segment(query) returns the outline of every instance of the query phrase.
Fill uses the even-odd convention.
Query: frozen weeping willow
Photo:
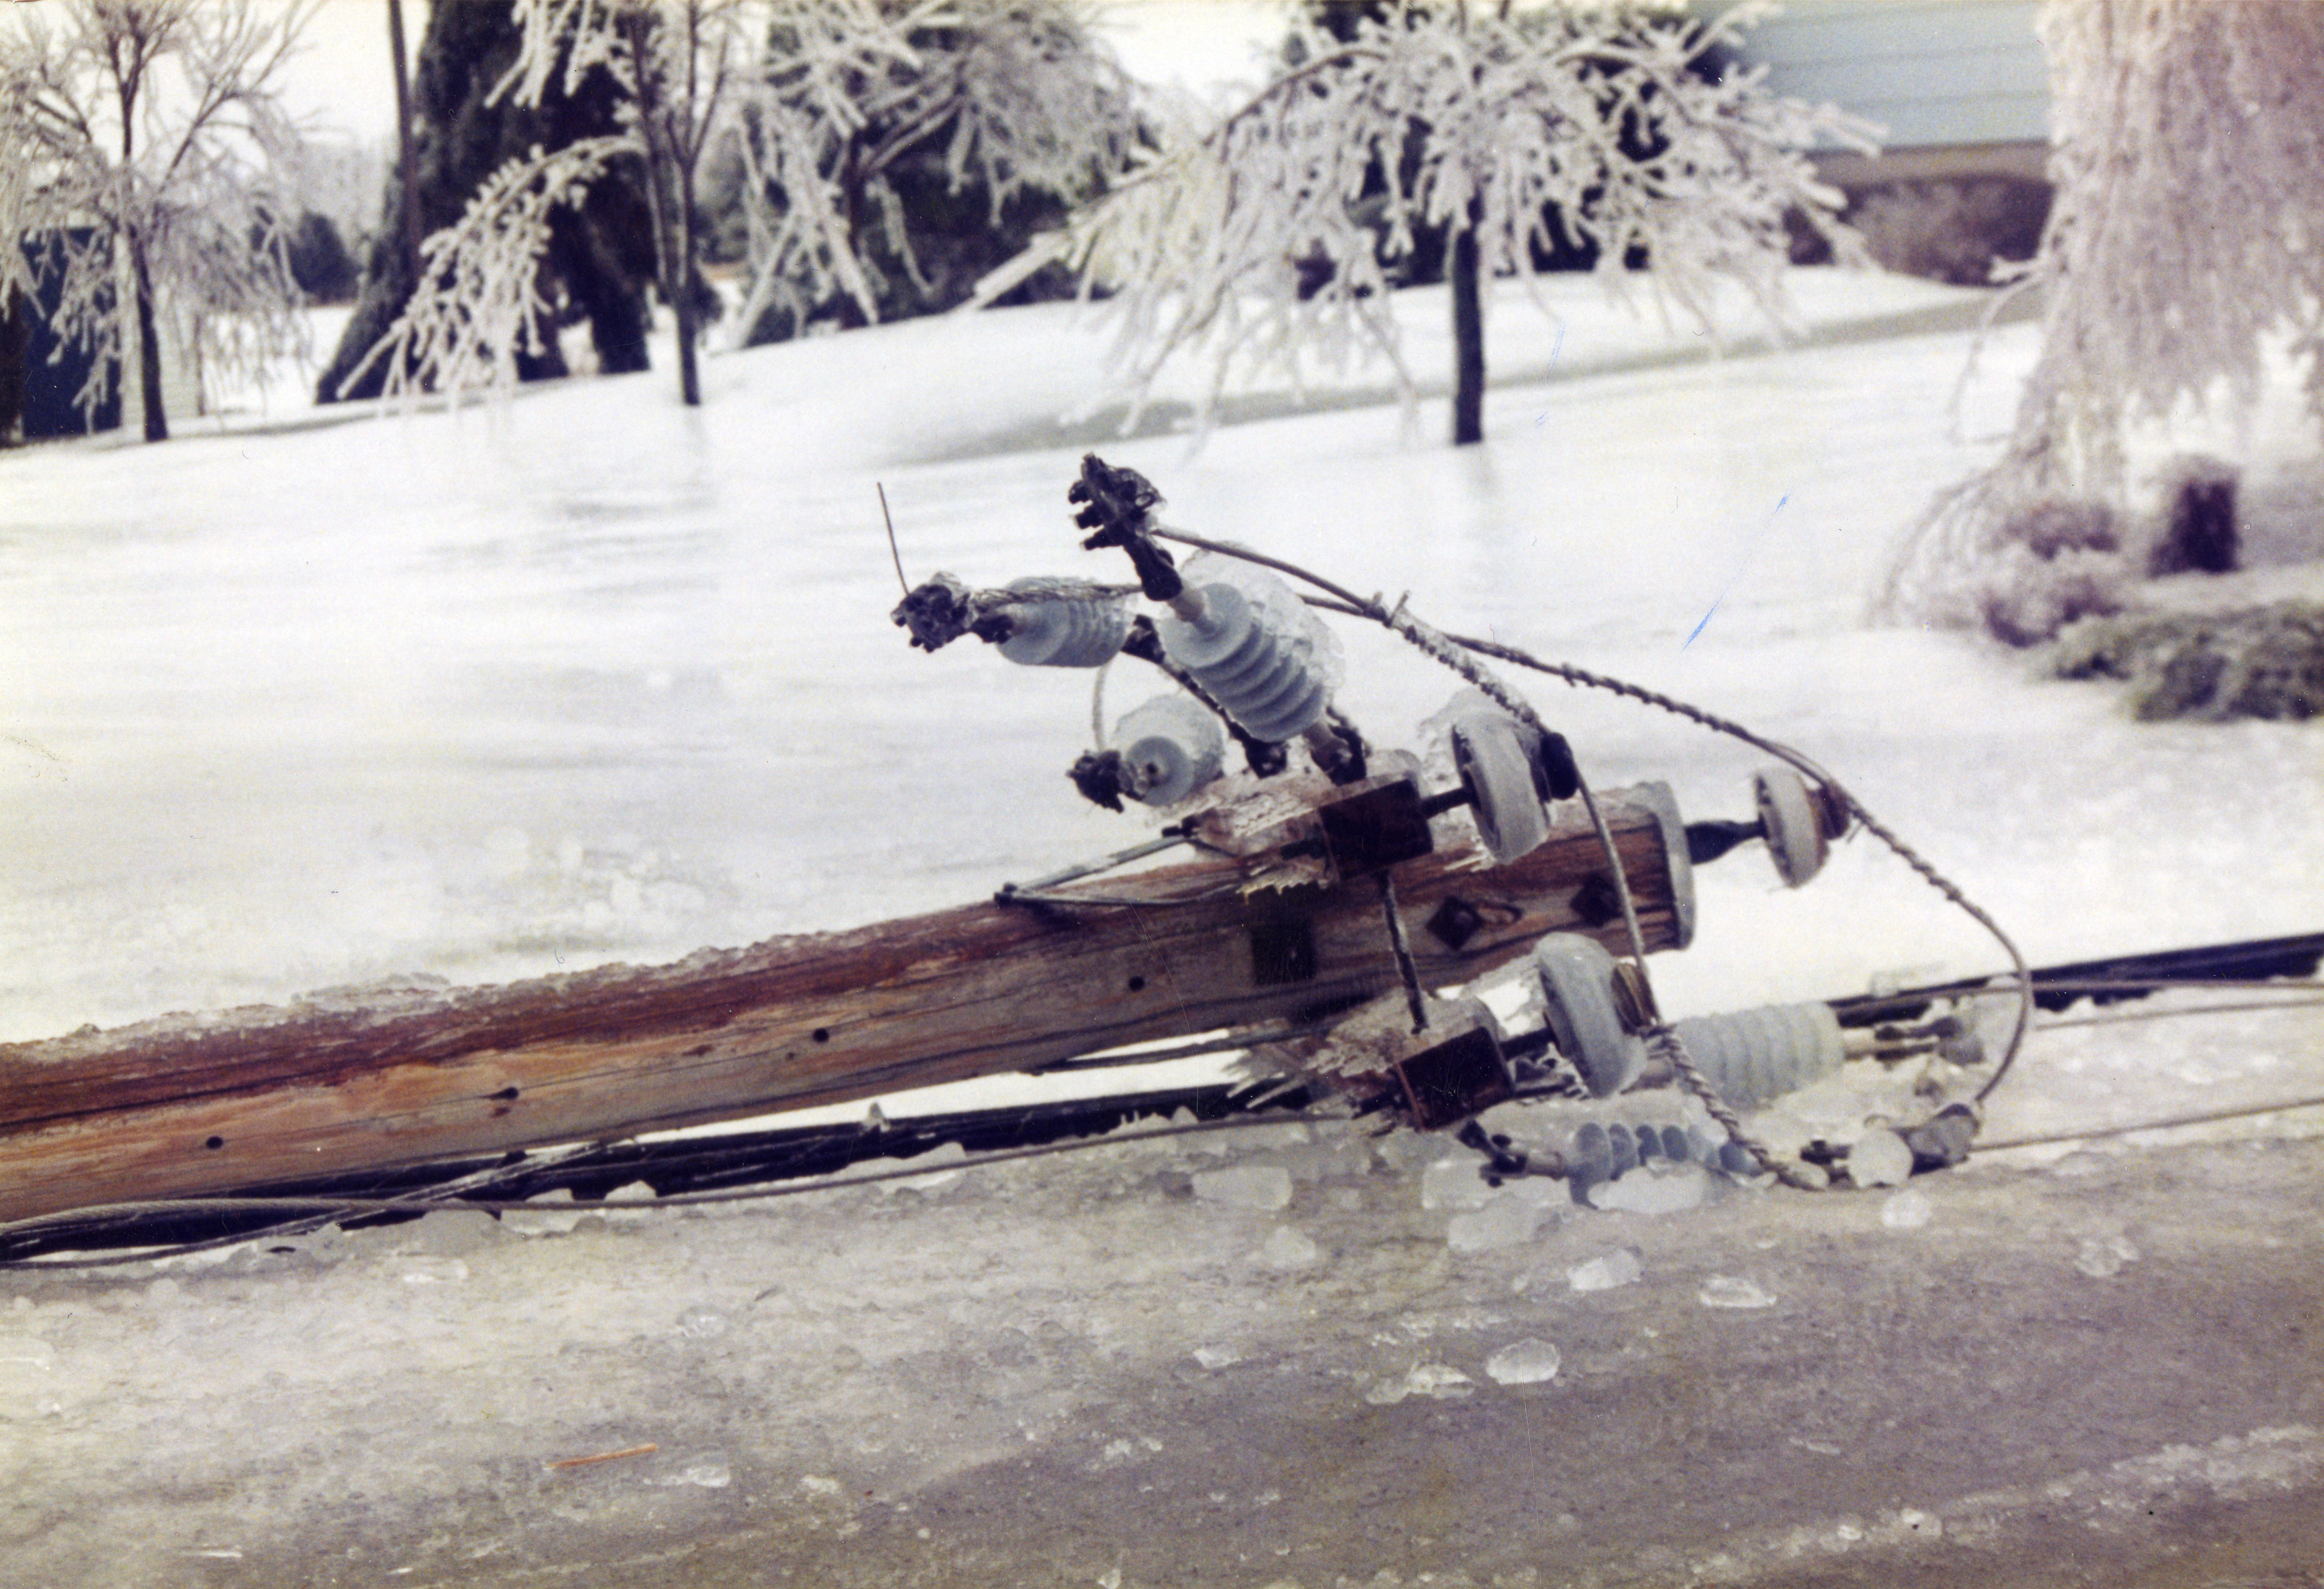
[[[48,324],[60,347],[77,345],[90,355],[90,372],[75,398],[86,416],[113,395],[116,371],[134,359],[148,441],[167,439],[160,348],[165,330],[203,381],[259,378],[276,355],[306,352],[308,325],[288,262],[289,228],[297,221],[298,134],[271,88],[312,8],[298,5],[261,14],[237,0],[70,0],[56,6],[7,5],[0,28],[0,295],[14,288],[49,306]]]
[[[2324,420],[2324,4],[2294,0],[2052,0],[2040,23],[2053,83],[2055,200],[2039,251],[2019,281],[2043,291],[2042,346],[1999,461],[1944,491],[1909,532],[1880,594],[1883,615],[1984,627],[2018,644],[2047,638],[2077,616],[2118,609],[2131,572],[2113,513],[2125,489],[2125,428],[2219,395],[2246,410],[2257,399],[2270,356],[2284,345],[2306,365],[2309,402]]]
[[[1194,349],[1212,364],[1208,411],[1236,372],[1274,365],[1297,378],[1307,357],[1342,365],[1359,348],[1386,355],[1408,401],[1414,391],[1388,300],[1426,231],[1446,236],[1456,349],[1454,441],[1481,438],[1482,282],[1532,273],[1544,257],[1585,251],[1617,290],[1643,276],[1661,300],[1711,330],[1717,282],[1738,282],[1759,310],[1782,326],[1789,217],[1800,217],[1852,259],[1856,243],[1836,219],[1842,198],[1816,180],[1805,152],[1819,143],[1869,148],[1869,127],[1835,112],[1766,93],[1761,72],[1730,66],[1748,7],[1705,23],[1669,6],[1572,4],[1539,7],[1398,4],[1360,18],[1344,43],[1310,18],[1296,25],[1287,69],[1236,112],[1206,127],[1185,126],[1038,253],[1067,262],[1119,319],[1121,356],[1136,403],[1173,354]]]
[[[422,288],[355,374],[383,359],[389,395],[513,384],[519,353],[540,350],[555,322],[537,282],[552,208],[576,200],[619,161],[642,162],[655,219],[660,293],[677,316],[683,400],[697,403],[696,181],[709,148],[730,139],[744,162],[752,286],[741,319],[746,328],[772,308],[794,306],[799,317],[835,297],[856,305],[865,321],[879,319],[876,243],[914,268],[890,172],[901,155],[937,143],[956,186],[975,180],[997,210],[1021,191],[1084,193],[1121,160],[1131,128],[1126,88],[1074,8],[1047,0],[517,0],[522,51],[496,91],[533,106],[554,80],[569,94],[594,70],[609,73],[619,88],[623,131],[510,161],[471,198],[460,220],[422,244]]]

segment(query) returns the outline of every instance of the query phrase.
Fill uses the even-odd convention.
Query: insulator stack
[[[1815,1002],[1683,1019],[1674,1027],[1692,1063],[1711,1080],[1723,1100],[1736,1108],[1756,1108],[1836,1071],[1845,1054],[1840,1022],[1829,1006]]]
[[[1133,616],[1127,596],[1106,593],[1077,582],[1028,577],[1013,582],[1006,589],[1027,596],[1028,599],[1007,605],[1014,632],[997,647],[1005,658],[1021,665],[1084,668],[1099,667],[1119,652],[1128,637]]]
[[[1729,1168],[1721,1143],[1702,1132],[1670,1123],[1587,1122],[1576,1129],[1564,1153],[1570,1177],[1580,1193],[1591,1184],[1617,1178],[1636,1169],[1659,1161],[1673,1165],[1697,1163],[1714,1169]]]
[[[1240,572],[1234,584],[1220,579],[1187,587],[1189,600],[1157,622],[1157,631],[1168,658],[1192,674],[1248,734],[1266,743],[1286,743],[1322,721],[1333,689],[1329,636],[1311,613],[1279,582],[1251,570]]]
[[[1187,695],[1157,697],[1128,714],[1117,725],[1113,739],[1125,770],[1124,790],[1148,806],[1161,807],[1176,803],[1219,776],[1224,754],[1224,735],[1216,716]]]

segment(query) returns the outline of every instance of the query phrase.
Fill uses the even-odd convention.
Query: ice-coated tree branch
[[[1768,95],[1757,72],[1703,70],[1708,54],[1738,41],[1742,14],[1702,23],[1674,11],[1610,3],[1522,9],[1406,3],[1360,21],[1347,44],[1305,23],[1293,41],[1299,60],[1238,110],[1205,127],[1185,128],[1045,245],[1108,299],[1134,404],[1173,356],[1191,351],[1211,361],[1213,397],[1235,370],[1277,366],[1298,377],[1306,358],[1338,363],[1360,347],[1386,353],[1409,393],[1386,302],[1425,228],[1449,235],[1471,282],[1532,273],[1536,257],[1575,245],[1595,252],[1600,273],[1618,290],[1642,277],[1656,296],[1711,328],[1716,281],[1738,280],[1763,311],[1781,316],[1788,216],[1801,216],[1851,256],[1854,243],[1836,220],[1840,197],[1817,180],[1806,152],[1817,144],[1868,147],[1871,128],[1838,112]]]
[[[552,309],[538,291],[538,264],[549,240],[549,213],[557,204],[574,202],[613,161],[635,152],[632,139],[619,134],[581,140],[550,152],[539,149],[500,168],[469,200],[459,221],[429,236],[422,244],[422,279],[433,285],[415,297],[344,383],[350,388],[375,365],[384,363],[384,395],[394,400],[437,389],[455,395],[479,389],[513,387],[519,354],[540,352],[553,328]]]

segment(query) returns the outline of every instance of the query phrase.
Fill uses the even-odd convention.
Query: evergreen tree
[[[503,166],[538,151],[558,152],[590,140],[619,136],[618,91],[604,78],[585,79],[569,90],[550,83],[536,105],[520,105],[493,92],[518,62],[526,40],[506,0],[434,0],[420,50],[413,88],[418,230],[428,235],[456,226],[472,197]],[[608,160],[606,177],[543,217],[543,247],[526,262],[525,289],[549,308],[512,340],[508,355],[516,379],[563,376],[568,371],[552,333],[556,318],[586,319],[600,371],[611,374],[647,369],[647,285],[655,276],[652,223],[644,196],[641,161]],[[374,354],[411,302],[416,282],[397,219],[406,200],[400,181],[391,187],[357,305],[318,388],[319,401],[377,396],[391,384],[392,374],[410,374],[410,350],[400,373]]]

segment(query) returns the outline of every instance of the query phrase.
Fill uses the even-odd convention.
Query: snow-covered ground
[[[1063,494],[1086,447],[1152,476],[1176,525],[1263,547],[1427,616],[1691,699],[1814,755],[2010,928],[2035,962],[2316,929],[2324,885],[2324,753],[2301,725],[2134,725],[2106,689],[2057,682],[1978,639],[1862,622],[1892,538],[1937,489],[1987,457],[2034,350],[2028,326],[1999,328],[1954,408],[1978,299],[1923,282],[1802,273],[1804,345],[1716,357],[1572,280],[1496,305],[1487,447],[1447,450],[1440,397],[1410,425],[1370,373],[1239,389],[1204,444],[1174,430],[1201,378],[1182,371],[1142,435],[1111,440],[1100,334],[1064,306],[928,320],[710,360],[702,411],[680,411],[667,374],[572,383],[455,415],[235,421],[156,448],[82,442],[0,457],[0,1041],[418,973],[468,983],[685,952],[952,904],[1141,836],[1062,777],[1087,736],[1088,676],[1016,668],[971,642],[930,658],[905,647],[875,485],[885,487],[908,576],[1120,573],[1076,550]],[[2253,1345],[2281,1404],[2213,1364],[2218,1397],[2130,1399],[2049,1449],[1999,1437],[1984,1477],[1895,1433],[1916,1404],[1877,1368],[1886,1353],[1943,1381],[1946,1440],[2001,1401],[2064,1394],[2114,1327],[2149,1375],[2190,1374],[2205,1288],[2263,1275],[2273,1307],[2315,1309],[2314,1149],[2287,1116],[2259,1132],[2304,1159],[2218,1160],[2200,1146],[1939,1178],[1929,1235],[1860,1200],[1732,1201],[1682,1217],[1542,1215],[1527,1245],[1464,1246],[1414,1149],[1336,1129],[1106,1150],[1074,1169],[525,1238],[463,1215],[129,1280],[0,1280],[0,1547],[38,1566],[32,1581],[148,1583],[546,1582],[594,1556],[609,1582],[1331,1583],[1361,1568],[1513,1583],[1784,1578],[1823,1553],[1892,1581],[1950,1582],[2083,1505],[2102,1520],[2199,1469],[2228,1510],[2316,1482],[2324,1407],[2312,1344]],[[1859,837],[1809,890],[1785,893],[1754,850],[1702,870],[1698,944],[1655,968],[1672,1014],[1858,991],[1876,976],[1991,970],[1994,950],[1917,878]],[[1996,1104],[1997,1137],[2324,1092],[2317,1024],[2298,1011],[2070,1030],[2040,1039]],[[1744,816],[1752,755],[1677,721],[1559,687],[1529,689],[1602,786],[1665,777],[1689,817]],[[1348,631],[1347,708],[1377,741],[1407,739],[1453,684],[1387,636]],[[1492,1461],[1554,1464],[1575,1439],[1595,1454],[1570,1503],[1487,1501]],[[2309,450],[2288,395],[2238,436],[2191,426],[2172,439],[2276,464]],[[1978,1298],[2040,1343],[2023,1372],[1960,1352]],[[1648,1278],[1601,1306],[1564,1269],[1628,1245]],[[1401,295],[1422,379],[1445,366],[1440,297]],[[1491,1362],[1536,1338],[1563,1348],[1564,1378],[1520,1388]],[[2000,1545],[1931,1566],[1921,1518]],[[1664,1540],[1650,1520],[1654,1475],[1697,1514]],[[1090,1490],[1056,1514],[1010,1493],[1019,1480]],[[1711,1507],[1696,1458],[1767,1510]],[[1827,1372],[1784,1331],[1840,1331]],[[1898,1311],[1886,1324],[1846,1311],[1868,1284]],[[543,1464],[649,1444],[655,1452],[574,1469]],[[1402,1464],[1384,1473],[1351,1455],[1377,1437]],[[1618,1460],[1640,1497],[1607,1501]]]

